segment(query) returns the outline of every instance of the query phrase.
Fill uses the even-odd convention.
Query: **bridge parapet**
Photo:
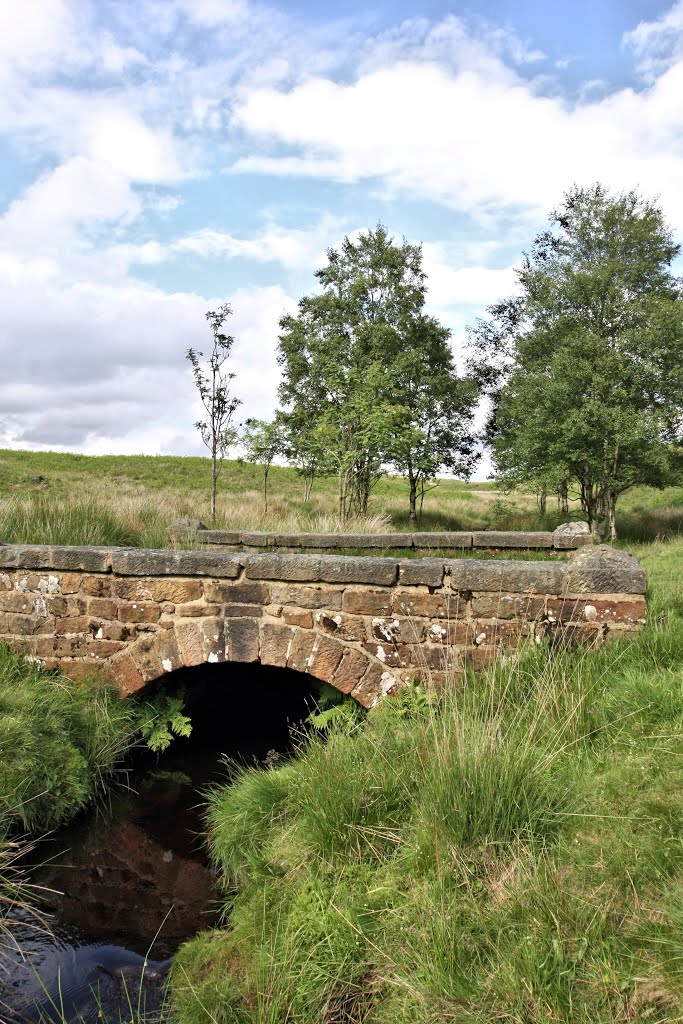
[[[348,693],[368,708],[413,676],[439,683],[464,672],[467,667],[483,668],[507,651],[554,634],[595,644],[634,633],[645,621],[646,572],[634,557],[605,546],[583,548],[567,562],[429,558],[413,559],[293,554],[0,545],[0,639],[48,666],[75,676],[99,667],[114,677],[122,693],[131,693],[165,673],[181,667],[221,661],[283,666],[308,673]]]

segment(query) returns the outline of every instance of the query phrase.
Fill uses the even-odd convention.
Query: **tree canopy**
[[[616,537],[615,512],[618,496],[635,484],[665,485],[681,456],[680,431],[683,415],[683,293],[680,280],[672,274],[671,265],[679,250],[657,204],[633,191],[612,196],[600,183],[587,188],[574,187],[550,216],[550,228],[537,236],[517,273],[520,294],[489,309],[491,319],[479,323],[472,333],[476,351],[475,369],[494,399],[487,427],[497,470],[508,484],[533,481],[558,487],[576,480],[586,516],[593,531],[603,516],[611,536]]]
[[[316,272],[322,292],[301,298],[297,316],[284,316],[280,322],[279,360],[283,373],[280,395],[288,421],[297,427],[289,432],[295,458],[298,438],[307,464],[322,472],[335,471],[339,480],[339,516],[344,522],[349,512],[366,513],[372,483],[392,463],[410,478],[412,516],[415,512],[415,494],[419,481],[444,466],[466,473],[471,463],[473,443],[469,427],[476,392],[471,382],[465,384],[456,377],[447,329],[424,313],[426,283],[420,246],[394,242],[382,224],[352,240],[346,236],[339,250],[328,249],[326,266]]]

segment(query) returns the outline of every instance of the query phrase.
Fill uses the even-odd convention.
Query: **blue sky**
[[[278,318],[315,286],[314,270],[324,263],[326,248],[382,220],[394,235],[422,243],[431,311],[451,328],[455,353],[461,356],[469,323],[515,287],[514,265],[569,186],[600,180],[615,191],[634,187],[659,199],[677,238],[683,236],[683,1],[635,0],[416,2],[325,4],[307,0],[269,5],[242,0],[28,0],[23,4],[0,3],[0,446],[104,452],[202,453],[193,424],[199,413],[184,352],[210,344],[204,311],[228,300],[233,308],[235,391],[243,401],[240,417],[271,415],[279,377],[276,356]]]

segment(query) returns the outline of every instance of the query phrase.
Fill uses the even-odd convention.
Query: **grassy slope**
[[[181,951],[173,977],[180,1024],[206,1022],[420,1024],[443,1022],[600,1022],[683,1021],[683,541],[638,548],[652,578],[650,624],[635,642],[596,653],[533,651],[519,660],[450,690],[435,704],[417,692],[372,714],[363,728],[303,747],[300,758],[279,769],[247,771],[237,785],[211,795],[208,818],[212,853],[225,881],[231,928],[201,935]]]
[[[119,456],[90,457],[78,455],[0,450],[0,539],[7,541],[111,544],[156,547],[168,545],[167,526],[180,515],[208,520],[209,460],[200,458]],[[261,471],[258,467],[234,461],[223,465],[218,506],[218,526],[246,529],[337,530],[335,479],[317,480],[309,503],[302,500],[302,482],[293,469],[275,466],[270,471],[268,514],[263,507]],[[419,530],[483,527],[505,529],[554,528],[558,517],[539,518],[533,494],[501,495],[492,483],[443,480],[427,495]],[[625,537],[646,540],[683,532],[683,487],[657,492],[643,487],[623,497],[619,526]],[[386,476],[375,485],[370,519],[348,524],[352,531],[410,528],[407,515],[408,493],[405,479]],[[43,483],[32,483],[31,478],[46,477]]]

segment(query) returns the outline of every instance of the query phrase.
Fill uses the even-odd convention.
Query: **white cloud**
[[[208,228],[201,229],[164,244],[151,240],[142,243],[117,245],[110,250],[110,256],[120,258],[122,265],[141,264],[158,264],[170,259],[190,255],[209,261],[239,259],[252,260],[259,263],[277,263],[288,269],[310,269],[324,262],[326,249],[338,240],[343,231],[344,219],[326,214],[311,228],[288,228],[270,220],[252,237],[238,237],[230,233]]]
[[[79,246],[84,230],[97,229],[107,222],[132,220],[140,211],[140,200],[132,190],[128,179],[118,170],[105,163],[77,156],[44,175],[19,198],[12,203],[0,221],[0,243],[12,254],[25,254],[34,257],[40,253],[65,256],[65,246]]]
[[[683,138],[680,111],[683,77],[683,63],[672,64],[646,92],[624,89],[572,107],[560,97],[539,95],[536,84],[521,78],[491,54],[484,69],[430,58],[426,50],[419,60],[411,58],[361,72],[353,81],[337,81],[321,76],[307,78],[292,88],[258,88],[247,91],[236,106],[234,120],[252,142],[252,152],[234,162],[233,171],[302,176],[368,184],[380,182],[393,196],[427,199],[469,212],[523,209],[535,218],[543,216],[573,182],[588,183],[599,177],[618,189],[639,186],[649,193],[660,193],[669,213],[683,225],[683,196],[679,185],[683,172]]]
[[[428,305],[442,310],[454,307],[467,306],[484,307],[503,297],[513,294],[517,288],[517,280],[513,267],[497,268],[482,266],[458,266],[449,246],[443,243],[424,243],[423,248],[423,268],[428,278]]]
[[[658,73],[683,57],[683,0],[678,0],[671,9],[653,21],[643,21],[633,30],[625,34],[623,41],[624,45],[632,49],[637,57],[641,72],[650,80],[654,79]]]

